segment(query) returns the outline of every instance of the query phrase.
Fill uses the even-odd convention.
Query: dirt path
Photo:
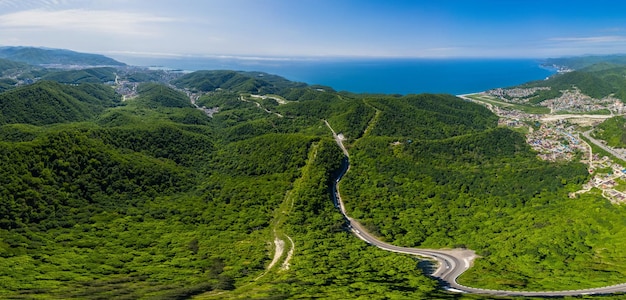
[[[276,236],[274,241],[275,249],[274,255],[273,259],[269,265],[268,264],[267,270],[270,270],[279,260],[282,256],[283,255],[285,242]]]
[[[289,262],[293,255],[295,250],[295,245],[291,237],[287,236],[291,244],[291,246],[290,250],[289,250],[286,258],[283,262],[281,266],[281,270],[288,270],[290,266]]]
[[[253,103],[260,109],[264,111],[269,114],[273,114],[281,118],[284,116],[279,113],[270,111],[270,110],[262,106],[259,102],[248,100],[247,100],[241,95],[239,99],[244,102]]]
[[[564,114],[558,115],[545,115],[541,117],[541,122],[552,122],[567,119],[571,122],[583,125],[588,125],[586,126],[592,125],[597,122],[600,122],[611,117],[610,115],[586,115]]]
[[[370,132],[377,122],[379,118],[381,111],[375,108],[375,114],[373,118],[369,121],[368,125],[365,129],[362,136],[367,136]]]

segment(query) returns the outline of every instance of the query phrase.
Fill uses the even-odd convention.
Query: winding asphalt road
[[[378,239],[372,235],[357,221],[349,217],[346,212],[338,187],[338,183],[349,170],[350,166],[349,161],[349,154],[342,141],[327,121],[324,119],[325,125],[331,130],[335,140],[345,155],[341,170],[338,174],[332,187],[333,193],[333,201],[335,205],[340,211],[346,220],[350,229],[354,235],[368,243],[381,249],[393,252],[415,255],[435,260],[438,262],[439,267],[431,276],[437,278],[442,281],[447,290],[455,292],[509,296],[555,297],[562,296],[570,296],[600,294],[622,293],[626,292],[626,283],[604,287],[588,289],[555,291],[516,291],[494,290],[474,288],[461,285],[456,280],[461,274],[471,267],[473,259],[477,257],[474,251],[466,249],[452,249],[448,250],[424,249],[401,247],[386,243]]]

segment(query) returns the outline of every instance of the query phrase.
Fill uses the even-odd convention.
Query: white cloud
[[[28,10],[0,15],[0,29],[5,29],[9,28],[18,29],[50,30],[73,31],[95,31],[113,34],[128,35],[148,35],[158,32],[150,29],[150,25],[157,23],[173,22],[174,20],[170,18],[155,16],[147,14],[117,11],[73,9],[53,11],[39,9]]]
[[[622,42],[626,42],[626,36],[596,36],[592,37],[565,37],[555,38],[549,39],[552,41],[561,42],[565,42],[588,43],[609,43]]]
[[[46,9],[51,9],[65,5],[69,4],[71,2],[77,0],[0,0],[0,8],[17,9],[22,10],[38,8],[39,9],[45,8]]]
[[[177,53],[157,52],[135,51],[117,50],[113,50],[111,51],[104,51],[104,53],[114,55],[132,56],[137,57],[161,58],[184,58],[189,56],[187,55]]]

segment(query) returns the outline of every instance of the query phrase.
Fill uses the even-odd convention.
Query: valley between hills
[[[259,72],[201,71],[186,74],[114,64],[98,55],[96,66],[53,68],[35,63],[0,60],[0,291],[1,299],[280,299],[295,298],[466,299],[559,296],[622,298],[626,268],[626,205],[626,163],[623,158],[626,141],[623,103],[626,68],[618,65],[594,65],[519,86],[466,95],[379,95],[338,92],[331,87],[292,82],[279,76]],[[570,291],[554,295],[543,291]]]

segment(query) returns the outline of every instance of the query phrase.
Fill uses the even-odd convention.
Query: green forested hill
[[[62,83],[72,84],[89,83],[103,83],[115,81],[115,68],[106,67],[102,68],[94,68],[78,70],[54,71],[47,73],[40,79],[45,80],[54,81]]]
[[[124,64],[108,57],[102,55],[86,53],[81,53],[63,49],[48,49],[32,47],[0,47],[0,58],[21,62],[33,65],[50,64],[77,65],[85,65],[98,66],[102,65],[123,66]]]
[[[16,80],[8,78],[4,78],[6,79],[0,79],[0,92],[3,92],[10,89],[14,88],[18,82]]]
[[[123,154],[116,150],[75,131],[65,131],[46,135],[31,142],[15,143],[3,142],[2,153],[2,188],[1,197],[3,201],[0,224],[1,229],[21,228],[35,225],[42,229],[58,227],[68,227],[87,222],[92,213],[125,205],[134,205],[161,194],[173,193],[189,185],[191,181],[188,174],[177,168],[174,164],[133,154]]]
[[[351,169],[340,186],[349,212],[382,238],[399,245],[438,247],[470,247],[482,255],[461,281],[470,285],[506,289],[548,289],[619,282],[624,275],[622,242],[626,229],[621,219],[624,209],[610,205],[600,197],[567,198],[567,192],[578,187],[588,176],[583,164],[539,162],[520,134],[496,126],[497,118],[483,107],[446,95],[375,96],[340,93],[321,87],[303,86],[265,75],[221,72],[219,91],[213,87],[197,101],[203,106],[220,108],[211,118],[192,106],[184,93],[168,86],[151,83],[139,85],[139,95],[119,105],[111,88],[96,84],[66,85],[46,81],[0,93],[3,120],[0,131],[0,298],[81,299],[235,299],[335,298],[450,299],[467,297],[443,291],[435,280],[424,275],[429,266],[408,255],[391,253],[372,247],[350,234],[343,218],[332,203],[330,185],[344,157],[323,120],[344,136],[351,156]],[[241,93],[263,93],[242,88],[250,78],[238,82],[239,75],[253,77],[272,93],[280,93],[289,100],[284,105],[270,99],[246,100]],[[277,263],[268,271],[279,239],[285,248]]]
[[[0,93],[10,89],[15,88],[18,83],[18,80],[29,78],[30,79],[34,77],[34,73],[38,73],[43,71],[39,68],[28,65],[24,63],[17,62],[0,58],[0,77]]]
[[[261,72],[239,72],[233,71],[220,70],[216,71],[198,71],[185,75],[180,78],[172,81],[177,87],[206,92],[211,92],[217,90],[224,90],[239,93],[264,94],[276,94],[292,100],[318,100],[326,96],[334,97],[334,91],[332,88],[323,86],[312,86],[302,83],[289,81],[282,77]]]
[[[626,119],[622,116],[617,116],[606,120],[597,126],[594,132],[597,138],[604,140],[609,146],[617,148],[622,148],[626,147]]]
[[[9,60],[5,59],[0,59],[0,74],[5,74],[8,72],[12,72],[28,70],[31,67],[26,64]]]
[[[14,89],[0,94],[0,124],[17,123],[24,123],[38,125],[69,122],[83,121],[95,116],[106,108],[114,106],[119,102],[119,98],[110,87],[99,85],[90,85],[69,86],[47,81],[42,81],[34,84]]]
[[[421,139],[436,139],[465,134],[486,129],[497,125],[497,118],[485,108],[461,101],[451,95],[430,95],[426,94],[407,96],[399,99],[393,98],[372,99],[368,103],[380,111],[379,117],[376,121],[376,126],[372,128],[372,134],[382,136],[409,136]]]
[[[256,72],[239,72],[233,71],[221,70],[219,71],[199,71],[188,74],[174,81],[177,86],[184,87],[201,91],[213,91],[217,89],[223,89],[238,92],[243,92],[265,94],[277,93],[283,89],[293,87],[302,87],[307,86],[304,84],[291,82],[281,77],[264,73]]]
[[[147,105],[154,108],[159,107],[180,108],[189,107],[189,108],[193,107],[184,93],[176,91],[174,89],[155,83],[143,83],[138,89],[141,98],[138,100]]]

